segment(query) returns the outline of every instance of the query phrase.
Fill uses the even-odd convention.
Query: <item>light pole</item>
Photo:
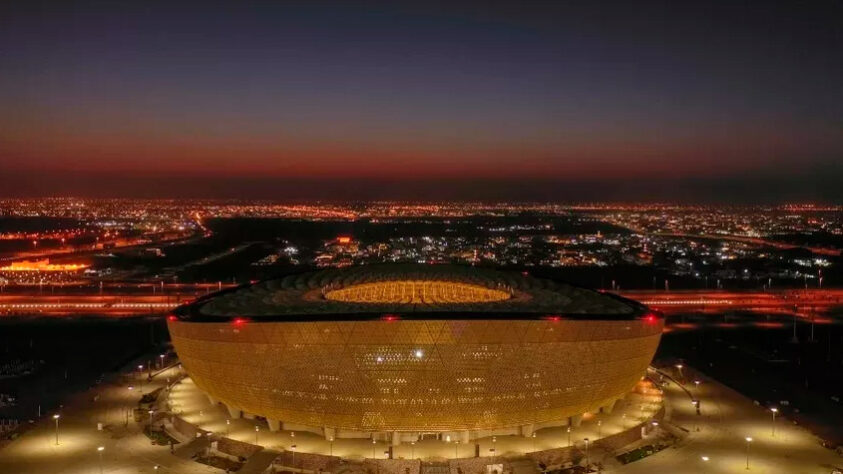
[[[372,459],[375,459],[376,457],[375,451],[376,445],[376,440],[374,439],[372,439]]]
[[[569,425],[567,428],[567,441],[568,447],[571,447],[571,428]]]
[[[104,473],[103,472],[102,460],[104,448],[103,446],[99,446],[97,449],[99,457],[99,468],[100,474]]]
[[[332,437],[329,438],[330,448],[330,455],[333,456],[333,444],[334,438]]]
[[[227,437],[230,433],[230,427],[231,421],[230,419],[226,419],[226,431],[225,433]]]
[[[295,467],[295,453],[297,445],[293,444],[289,447],[291,448],[292,456],[292,462],[294,469]]]
[[[414,450],[415,445],[415,441],[411,441],[411,458],[414,459],[415,459]]]
[[[165,355],[164,354],[160,354],[162,355],[159,355],[159,369],[163,369],[164,359]]]
[[[751,443],[753,439],[751,437],[747,437],[745,438],[746,442],[746,470],[750,469],[750,460],[749,456],[750,450],[750,443]]]
[[[771,408],[770,410],[772,413],[772,437],[775,437],[775,427],[776,415],[779,409],[775,408]]]
[[[143,370],[143,365],[138,365],[138,371],[140,382],[140,391],[142,395],[143,393],[143,375],[142,368]]]
[[[255,426],[255,443],[256,445],[260,444],[258,442],[259,426]]]
[[[458,452],[459,444],[460,443],[459,440],[455,440],[455,459],[459,458]]]
[[[598,432],[598,438],[601,438],[602,436],[602,420],[598,420],[597,422]]]
[[[678,370],[679,375],[681,380],[680,380],[680,384],[682,379],[683,381],[684,380],[684,376],[682,372],[683,366],[682,364],[677,364],[676,367]]]
[[[205,433],[205,435],[208,441],[208,444],[206,450],[206,456],[210,456],[210,452],[212,447],[212,438],[213,432],[209,431]]]
[[[588,453],[589,445],[589,438],[584,438],[585,446],[586,466],[586,470],[588,470],[590,464],[589,451]]]
[[[57,446],[59,445],[58,432],[58,427],[60,415],[59,414],[55,414],[54,413],[53,418],[55,422],[55,445]]]
[[[700,416],[699,404],[699,400],[695,399],[693,401],[692,399],[692,404],[695,408],[696,414]],[[695,431],[700,431],[698,421],[698,417],[694,417]]]
[[[128,426],[129,416],[129,412],[130,408],[126,406],[125,411],[126,419],[125,426]],[[134,388],[134,387],[130,385],[128,388],[130,398],[131,400],[131,392]]]

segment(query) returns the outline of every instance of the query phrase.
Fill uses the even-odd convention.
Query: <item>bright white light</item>
[[[418,358],[422,358],[423,356],[424,355],[422,350],[416,350],[415,353],[415,357]]]

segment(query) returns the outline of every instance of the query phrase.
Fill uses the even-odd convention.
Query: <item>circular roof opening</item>
[[[338,289],[329,290],[324,293],[324,298],[328,300],[350,303],[395,304],[423,304],[430,305],[498,302],[510,299],[513,294],[509,291],[460,282],[436,280],[396,280],[356,284]]]

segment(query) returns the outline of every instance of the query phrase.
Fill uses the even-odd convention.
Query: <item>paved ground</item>
[[[221,471],[190,461],[184,460],[170,454],[168,447],[153,446],[142,432],[144,424],[135,422],[130,418],[127,426],[126,419],[127,408],[136,406],[139,395],[138,380],[133,380],[134,390],[129,391],[126,383],[106,383],[72,398],[65,403],[59,422],[59,445],[55,445],[55,425],[50,414],[38,421],[35,426],[18,439],[11,442],[0,451],[0,474],[95,474],[101,472],[111,474],[132,474],[155,473],[154,466],[161,465],[159,471],[183,474],[200,474],[217,473]],[[168,375],[174,378],[175,374],[172,370],[143,385],[145,392],[163,386]],[[103,431],[97,431],[97,422],[107,423]],[[101,464],[98,446],[103,447]]]
[[[835,465],[843,465],[843,458],[820,446],[818,439],[804,429],[782,418],[776,419],[774,436],[771,407],[758,406],[738,393],[685,367],[684,373],[689,391],[701,401],[701,416],[697,415],[685,392],[673,383],[665,389],[666,403],[672,407],[672,422],[691,431],[690,435],[676,446],[613,471],[625,474],[638,474],[659,472],[670,473],[735,473],[740,472],[798,474],[828,474]],[[752,438],[749,449],[749,472],[746,468],[746,437]],[[702,382],[698,387],[691,383],[694,379]]]
[[[280,453],[280,452],[272,450],[263,450],[249,457],[247,462],[238,472],[238,474],[259,474],[263,473],[265,469],[269,467],[273,461]]]
[[[690,434],[674,448],[670,448],[643,460],[624,466],[608,462],[605,472],[627,474],[654,473],[731,473],[746,472],[746,436],[754,438],[749,448],[751,472],[764,473],[829,474],[832,465],[843,464],[843,459],[822,447],[813,435],[783,419],[777,419],[774,437],[772,415],[767,407],[760,407],[733,391],[684,368],[686,380],[698,378],[703,382],[698,387],[689,383],[691,392],[702,401],[702,415],[696,415],[688,395],[674,383],[664,389],[673,423],[688,430]],[[8,444],[0,453],[0,474],[88,474],[102,472],[110,474],[129,474],[154,473],[154,465],[160,465],[159,472],[184,474],[217,473],[222,471],[172,455],[168,447],[153,446],[141,431],[145,423],[126,422],[126,410],[137,403],[137,392],[127,390],[127,381],[104,385],[78,395],[66,403],[59,422],[59,446],[55,445],[55,425],[48,414],[20,438]],[[324,452],[354,458],[382,454],[386,447],[382,442],[374,445],[368,440],[329,443],[309,433],[296,433],[294,443],[289,432],[270,433],[262,425],[258,435],[260,443],[277,450],[296,444],[299,451]],[[237,420],[226,426],[224,411],[207,405],[208,401],[200,396],[191,403],[185,395],[180,403],[186,415],[207,418],[204,422],[218,434],[229,430],[232,438],[254,442],[254,423],[249,420]],[[536,438],[498,437],[495,444],[499,454],[567,445],[567,434],[563,430],[541,430]],[[609,434],[626,423],[632,424],[639,407],[628,404],[615,410],[613,416],[586,420],[573,436],[573,440]],[[439,441],[423,441],[414,446],[402,445],[395,451],[399,457],[467,457],[473,455],[473,448]],[[145,392],[163,386],[167,377],[176,377],[174,368],[144,385]],[[491,440],[481,440],[481,452],[492,446]],[[97,431],[98,421],[107,424],[104,431]],[[97,446],[103,447],[101,464]],[[173,399],[178,400],[180,396],[176,390]],[[203,402],[208,409],[198,408]]]

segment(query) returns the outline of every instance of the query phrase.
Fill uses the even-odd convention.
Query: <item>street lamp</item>
[[[333,456],[333,446],[334,438],[332,437],[329,438],[330,446],[330,455]]]
[[[103,446],[99,446],[97,449],[99,457],[99,466],[100,474],[104,473],[103,472],[102,462],[103,452],[105,448]]]
[[[705,462],[707,462],[711,459],[707,456],[701,456],[701,460]]]
[[[597,422],[598,430],[598,438],[602,437],[602,420],[598,420]]]
[[[160,361],[159,362],[159,368],[162,369],[163,369],[164,358],[165,356],[166,355],[163,354],[159,355],[159,357]]]
[[[376,457],[375,451],[376,445],[376,440],[374,439],[372,439],[372,458],[375,459]]]
[[[455,440],[455,459],[459,458],[458,451],[460,441],[459,440]]]
[[[126,420],[125,422],[125,426],[128,426],[129,416],[129,407],[126,407],[125,410],[125,416]],[[128,386],[128,390],[130,393],[130,395],[129,395],[131,398],[131,392],[134,388],[132,385]]]
[[[772,436],[775,437],[775,425],[776,417],[778,410],[777,408],[771,408],[770,410],[772,413]]]
[[[588,451],[589,445],[589,438],[584,438],[585,446],[586,465],[586,469],[587,471],[590,464],[590,460]]]
[[[231,421],[230,419],[226,419],[226,436],[228,436],[230,432],[230,427]]]
[[[143,393],[143,375],[142,371],[143,369],[143,365],[139,365],[137,366],[139,375],[140,383],[140,391],[142,395]]]
[[[680,379],[684,379],[684,376],[682,372],[683,366],[682,364],[677,364],[675,367],[677,368],[679,373]]]
[[[568,447],[572,446],[571,445],[571,428],[569,425],[567,428]]]
[[[60,415],[59,414],[55,414],[54,413],[53,418],[55,421],[55,445],[57,446],[59,445],[58,434],[58,427]]]
[[[749,458],[750,448],[750,443],[754,440],[750,437],[746,437],[745,439],[746,443],[746,470],[750,469],[750,462]]]
[[[255,426],[255,444],[258,445],[258,436],[259,430],[260,432],[259,426]]]

